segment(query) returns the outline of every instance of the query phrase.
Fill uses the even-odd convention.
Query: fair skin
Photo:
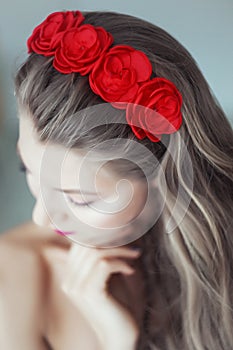
[[[69,150],[62,146],[47,142],[46,144],[39,143],[31,118],[24,114],[20,119],[19,137],[17,147],[23,162],[27,169],[26,176],[29,189],[36,200],[32,215],[33,221],[40,226],[55,228],[61,231],[75,231],[74,240],[82,244],[104,247],[111,247],[111,241],[115,242],[117,235],[120,237],[117,246],[122,245],[127,236],[129,229],[125,229],[125,235],[120,227],[126,225],[141,212],[146,200],[147,186],[143,182],[130,179],[123,179],[113,173],[106,167],[99,168],[102,162],[98,161],[94,162],[83,157],[81,151]],[[73,189],[84,191],[83,195],[72,193],[68,194],[63,191]],[[115,229],[112,234],[110,230],[106,234],[101,228]],[[90,203],[89,207],[73,204],[72,202],[83,204]],[[87,190],[97,194],[86,194]],[[106,242],[100,241],[104,235]],[[139,237],[135,236],[133,240]],[[129,239],[126,243],[130,243]]]
[[[40,142],[34,130],[31,118],[25,113],[19,117],[20,128],[19,137],[17,145],[18,151],[27,169],[26,176],[29,189],[36,200],[32,215],[35,235],[34,241],[40,241],[36,250],[43,261],[43,266],[47,266],[48,278],[45,292],[42,285],[41,270],[37,263],[31,263],[26,266],[34,266],[33,275],[34,286],[38,285],[34,294],[38,294],[38,302],[35,308],[39,320],[43,319],[40,306],[44,295],[48,306],[45,310],[46,322],[39,323],[38,327],[51,342],[54,350],[64,349],[87,348],[106,349],[134,349],[139,333],[138,325],[142,317],[144,305],[144,293],[142,285],[143,276],[137,259],[140,255],[129,248],[133,245],[140,242],[140,237],[133,240],[130,234],[130,225],[125,232],[118,227],[128,223],[139,214],[144,204],[146,196],[146,187],[138,181],[130,181],[133,191],[133,198],[125,185],[116,193],[116,187],[120,179],[105,167],[99,168],[99,163],[89,161],[84,165],[82,164],[83,156],[82,152],[72,151],[64,158],[64,147],[48,143],[45,145]],[[97,195],[64,194],[63,189],[80,189],[85,191],[100,192],[101,201]],[[115,233],[122,236],[114,236],[108,230],[105,236],[105,245],[108,249],[100,248],[104,241],[98,230],[115,227]],[[64,231],[75,231],[72,242],[68,237],[56,236],[54,228]],[[77,206],[71,207],[69,200],[80,203],[87,202],[95,202],[95,208]],[[79,174],[81,170],[86,174],[78,184],[76,169]],[[85,335],[85,330],[88,335],[85,339],[81,340],[80,334]],[[63,331],[53,326],[58,322]],[[2,241],[7,242],[7,235],[3,235]],[[53,318],[58,314],[62,315],[62,319]],[[26,296],[31,291],[27,288]],[[46,294],[39,294],[40,289]],[[61,168],[60,159],[62,159],[62,173]],[[87,346],[87,340],[92,344]],[[123,241],[128,244],[120,245]],[[135,270],[132,275],[132,266]],[[106,210],[111,205],[111,210]],[[83,230],[84,225],[88,230]],[[8,291],[8,296],[13,292]],[[23,237],[27,236],[24,231]]]

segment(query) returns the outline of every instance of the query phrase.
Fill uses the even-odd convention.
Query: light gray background
[[[233,125],[233,0],[146,0],[140,1],[130,0],[119,0],[115,2],[108,0],[100,0],[95,2],[87,1],[74,1],[70,0],[62,1],[55,0],[51,1],[46,0],[34,1],[25,0],[17,1],[8,0],[1,4],[0,23],[0,61],[1,65],[0,78],[1,89],[3,96],[4,121],[0,133],[0,232],[11,227],[30,219],[34,201],[27,187],[24,175],[17,170],[19,162],[15,152],[15,147],[18,135],[18,121],[16,117],[16,104],[14,100],[12,78],[16,68],[26,56],[26,40],[34,27],[42,21],[51,12],[62,10],[107,10],[126,13],[140,17],[162,27],[175,37],[188,49],[195,59],[228,117]]]

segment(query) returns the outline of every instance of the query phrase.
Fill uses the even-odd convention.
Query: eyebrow
[[[78,189],[65,189],[53,188],[53,189],[58,191],[60,192],[64,192],[70,194],[82,194],[93,195],[97,195],[101,193],[99,192],[83,191],[82,191]],[[28,172],[32,173],[31,172],[26,166],[22,159],[22,158],[18,144],[16,146],[16,152],[20,159],[20,160],[24,166],[28,171]]]

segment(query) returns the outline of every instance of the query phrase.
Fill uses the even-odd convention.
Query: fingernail
[[[136,251],[140,251],[141,253],[142,249],[141,248],[136,246],[133,246],[130,248]]]
[[[137,257],[141,255],[142,254],[142,250],[140,248],[136,249],[137,248],[133,249],[133,253],[134,251]]]

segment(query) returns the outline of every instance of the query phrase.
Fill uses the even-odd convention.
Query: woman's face
[[[19,115],[19,137],[17,145],[18,152],[27,170],[26,177],[29,189],[36,200],[32,216],[33,221],[38,225],[69,233],[68,238],[85,245],[100,246],[115,246],[128,243],[136,239],[146,232],[136,232],[135,228],[140,226],[130,223],[144,210],[144,215],[148,224],[148,211],[151,207],[147,198],[149,189],[147,182],[138,181],[127,178],[121,178],[112,172],[107,165],[101,164],[100,159],[89,157],[87,153],[76,149],[68,149],[60,145],[48,142],[44,144],[40,142],[34,128],[32,120],[26,113]],[[147,207],[144,207],[147,202]]]

